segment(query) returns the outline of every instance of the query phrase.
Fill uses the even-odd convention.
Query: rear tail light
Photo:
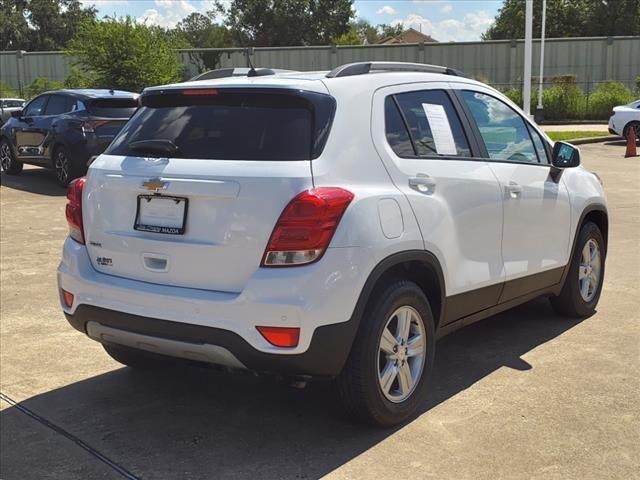
[[[85,244],[83,229],[82,208],[82,195],[84,186],[86,181],[85,176],[72,181],[69,185],[67,191],[67,197],[68,201],[65,212],[69,228],[69,236],[76,241],[82,244]]]
[[[74,299],[74,295],[71,293],[63,289],[61,289],[61,293],[64,304],[67,308],[70,308],[73,304]]]
[[[83,133],[94,133],[96,129],[110,122],[112,120],[87,120],[82,122],[81,127]]]
[[[201,89],[194,89],[184,90],[182,91],[182,95],[187,96],[207,96],[218,95],[218,91],[215,89],[205,89],[199,88]]]
[[[265,339],[272,345],[279,347],[290,348],[298,346],[300,329],[295,327],[280,327],[258,326],[256,328]]]
[[[337,187],[320,187],[305,191],[296,196],[284,209],[270,237],[263,259],[262,266],[272,267],[277,266],[289,266],[306,264],[319,260],[327,248],[345,210],[354,197],[353,193]]]

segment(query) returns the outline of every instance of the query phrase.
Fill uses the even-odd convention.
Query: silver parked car
[[[22,109],[25,103],[25,99],[11,98],[0,98],[0,124],[2,124],[10,118],[13,111],[17,111]]]

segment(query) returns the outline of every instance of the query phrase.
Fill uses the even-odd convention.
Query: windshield
[[[104,99],[97,99],[93,100],[88,104],[87,109],[92,116],[108,118],[122,118],[127,119],[132,116],[138,106],[137,98],[126,99],[106,98]]]
[[[177,148],[172,157],[200,159],[257,160],[308,160],[319,156],[326,140],[335,108],[335,100],[330,96],[316,93],[269,89],[210,89],[155,92],[143,96],[141,107],[114,140],[106,154],[140,156],[141,152],[130,147],[131,143],[147,140],[159,140],[172,142]]]

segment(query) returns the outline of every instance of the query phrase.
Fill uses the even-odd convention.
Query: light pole
[[[525,21],[525,34],[524,57],[523,91],[523,109],[525,114],[531,118],[531,84],[532,50],[532,29],[533,7],[533,0],[526,0]]]
[[[542,7],[541,29],[540,50],[540,66],[539,83],[539,87],[537,109],[537,115],[541,121],[542,120],[543,102],[542,103],[543,87],[544,61],[545,28],[546,24],[546,0],[543,0]]]

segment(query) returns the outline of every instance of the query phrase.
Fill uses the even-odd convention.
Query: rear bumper
[[[355,321],[351,321],[319,327],[314,333],[310,346],[303,354],[283,355],[260,352],[254,348],[236,333],[222,329],[162,320],[124,313],[88,305],[79,305],[73,315],[65,313],[67,320],[76,329],[103,343],[116,343],[157,353],[264,372],[273,372],[288,375],[307,375],[319,377],[331,377],[340,373],[348,355],[357,325]]]
[[[227,350],[249,369],[284,373],[329,376],[339,373],[350,350],[357,325],[351,318],[367,277],[375,264],[374,256],[365,248],[330,248],[321,261],[311,265],[287,269],[258,269],[240,294],[168,286],[127,279],[98,272],[92,267],[87,247],[67,238],[58,270],[58,287],[74,294],[73,306],[67,307],[61,300],[61,305],[70,323],[85,334],[89,334],[87,326],[89,322],[123,331],[119,343],[127,345],[132,336],[128,332],[160,339],[156,342],[162,349],[167,340],[185,343],[186,350],[179,345],[167,345],[168,352],[159,352],[176,356],[186,355],[170,353],[174,347],[183,352],[193,350],[189,345],[208,345],[219,346]],[[270,345],[255,328],[261,326],[300,327],[299,345],[293,348],[281,348]],[[97,340],[110,343],[98,335],[88,335]]]

